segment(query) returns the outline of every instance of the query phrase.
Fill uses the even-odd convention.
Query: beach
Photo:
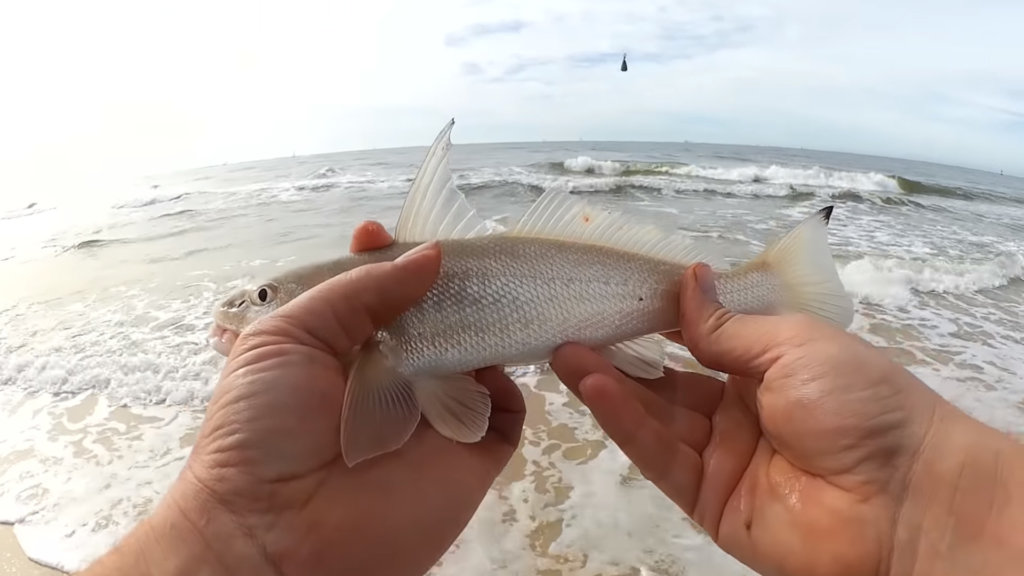
[[[0,574],[7,576],[48,576],[62,573],[62,572],[42,566],[30,560],[19,545],[11,527],[4,525],[0,525]]]
[[[48,574],[80,570],[115,543],[157,502],[181,469],[224,361],[205,342],[213,305],[229,290],[297,265],[336,256],[347,249],[350,233],[363,220],[375,218],[391,230],[426,146],[253,161],[159,175],[99,197],[19,199],[16,205],[0,205],[0,275],[6,279],[0,307],[0,574]],[[456,137],[451,159],[457,184],[483,216],[496,223],[513,221],[546,189],[559,188],[688,235],[731,267],[755,255],[768,243],[825,205],[835,205],[828,231],[837,269],[857,308],[851,331],[878,345],[950,401],[987,424],[1021,437],[1024,427],[1024,179],[967,169],[893,159],[801,150],[717,145],[593,142],[460,145]],[[457,542],[431,573],[439,576],[470,573],[581,575],[754,574],[722,551],[670,501],[647,482],[545,366],[511,370],[528,403],[527,426],[519,449]],[[700,370],[682,348],[672,347],[674,365]]]

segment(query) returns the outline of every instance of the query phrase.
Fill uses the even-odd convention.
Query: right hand
[[[895,550],[909,487],[916,484],[915,465],[935,424],[950,406],[942,398],[878,350],[856,336],[804,315],[757,316],[732,313],[700,289],[699,276],[711,271],[700,264],[688,270],[683,282],[681,340],[703,366],[731,375],[724,382],[706,375],[668,370],[662,379],[638,382],[627,377],[594,352],[575,343],[560,347],[551,363],[556,373],[590,409],[599,424],[646,476],[707,531],[724,550],[763,574],[812,575],[882,574],[893,570]]]
[[[350,467],[340,454],[339,429],[351,353],[424,296],[437,278],[443,257],[438,246],[424,246],[394,261],[365,265],[322,282],[246,329],[232,348],[185,467],[155,511],[113,551],[91,567],[89,574],[170,574],[425,574],[460,535],[519,444],[525,415],[525,403],[517,385],[496,366],[478,370],[472,375],[489,391],[492,405],[488,433],[476,443],[457,443],[442,437],[423,418],[402,448]],[[351,246],[353,253],[387,246],[394,241],[378,223],[365,223],[356,230]]]

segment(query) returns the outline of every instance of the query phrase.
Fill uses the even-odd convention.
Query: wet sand
[[[666,559],[664,564],[637,549],[639,542],[622,541],[626,549],[602,551],[593,547],[593,536],[574,514],[577,506],[598,518],[603,512],[596,490],[604,491],[607,487],[593,485],[591,479],[604,477],[610,484],[629,490],[652,490],[636,468],[626,462],[608,467],[609,456],[618,451],[594,422],[588,410],[570,394],[548,368],[516,378],[528,409],[521,445],[497,480],[465,533],[433,569],[432,574],[462,573],[468,562],[486,561],[493,571],[551,576],[589,574],[599,565],[603,576],[623,576],[643,573],[635,565],[644,564],[647,573],[662,576],[681,574],[686,568],[676,559]],[[84,434],[65,445],[103,444],[111,455],[131,451],[138,445],[130,442],[151,425],[162,431],[167,423],[148,414],[148,409],[113,407],[92,393],[56,404],[39,397],[31,413],[41,408],[61,412],[42,431],[66,439],[67,427],[80,423],[87,425],[76,429]],[[129,507],[103,508],[104,514],[119,533],[145,514],[177,470],[199,423],[198,416],[183,426],[167,429],[161,441],[175,444],[173,453],[166,454],[164,479],[155,483],[119,483],[127,499],[140,501]],[[12,526],[0,525],[0,573],[34,576],[65,574],[29,560],[15,537]],[[667,527],[687,533],[654,549],[707,548],[709,544],[681,512],[670,514],[679,518]],[[658,492],[639,505],[674,510],[674,504]],[[478,558],[476,551],[497,545],[511,553],[505,558]],[[669,345],[670,365],[703,371],[692,360],[673,353]],[[63,545],[93,547],[104,544],[82,533],[86,540],[64,539]],[[46,506],[76,497],[72,493],[49,493],[43,497]],[[81,532],[92,532],[96,526],[90,518],[68,524]],[[73,462],[97,457],[94,453],[69,455]],[[639,510],[635,513],[657,524],[650,511]],[[92,471],[110,482],[118,480],[108,472]],[[736,574],[728,562],[727,574]],[[584,469],[588,478],[577,476]],[[21,428],[31,424],[21,419]]]

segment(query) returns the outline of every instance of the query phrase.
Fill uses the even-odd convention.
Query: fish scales
[[[495,364],[529,364],[546,361],[557,346],[570,341],[590,346],[605,346],[651,333],[672,330],[678,323],[679,281],[685,266],[604,247],[583,245],[558,240],[491,236],[440,242],[442,257],[440,277],[421,302],[398,318],[384,333],[384,350],[399,370],[411,373],[448,374]]]

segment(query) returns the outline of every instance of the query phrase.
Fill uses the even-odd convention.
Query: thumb
[[[680,297],[681,331],[686,346],[698,362],[710,369],[734,375],[760,379],[773,362],[773,337],[780,330],[776,319],[771,317],[740,314],[725,308],[717,298],[716,275],[707,264],[696,264],[688,269],[684,275]]]
[[[420,301],[434,283],[440,271],[441,252],[437,243],[429,243],[420,246],[393,261],[363,265],[333,277],[311,289],[280,309],[276,315],[279,321],[273,328],[269,323],[261,332],[282,336],[325,349],[340,357],[347,354],[370,338],[376,330],[393,322],[397,317]]]

